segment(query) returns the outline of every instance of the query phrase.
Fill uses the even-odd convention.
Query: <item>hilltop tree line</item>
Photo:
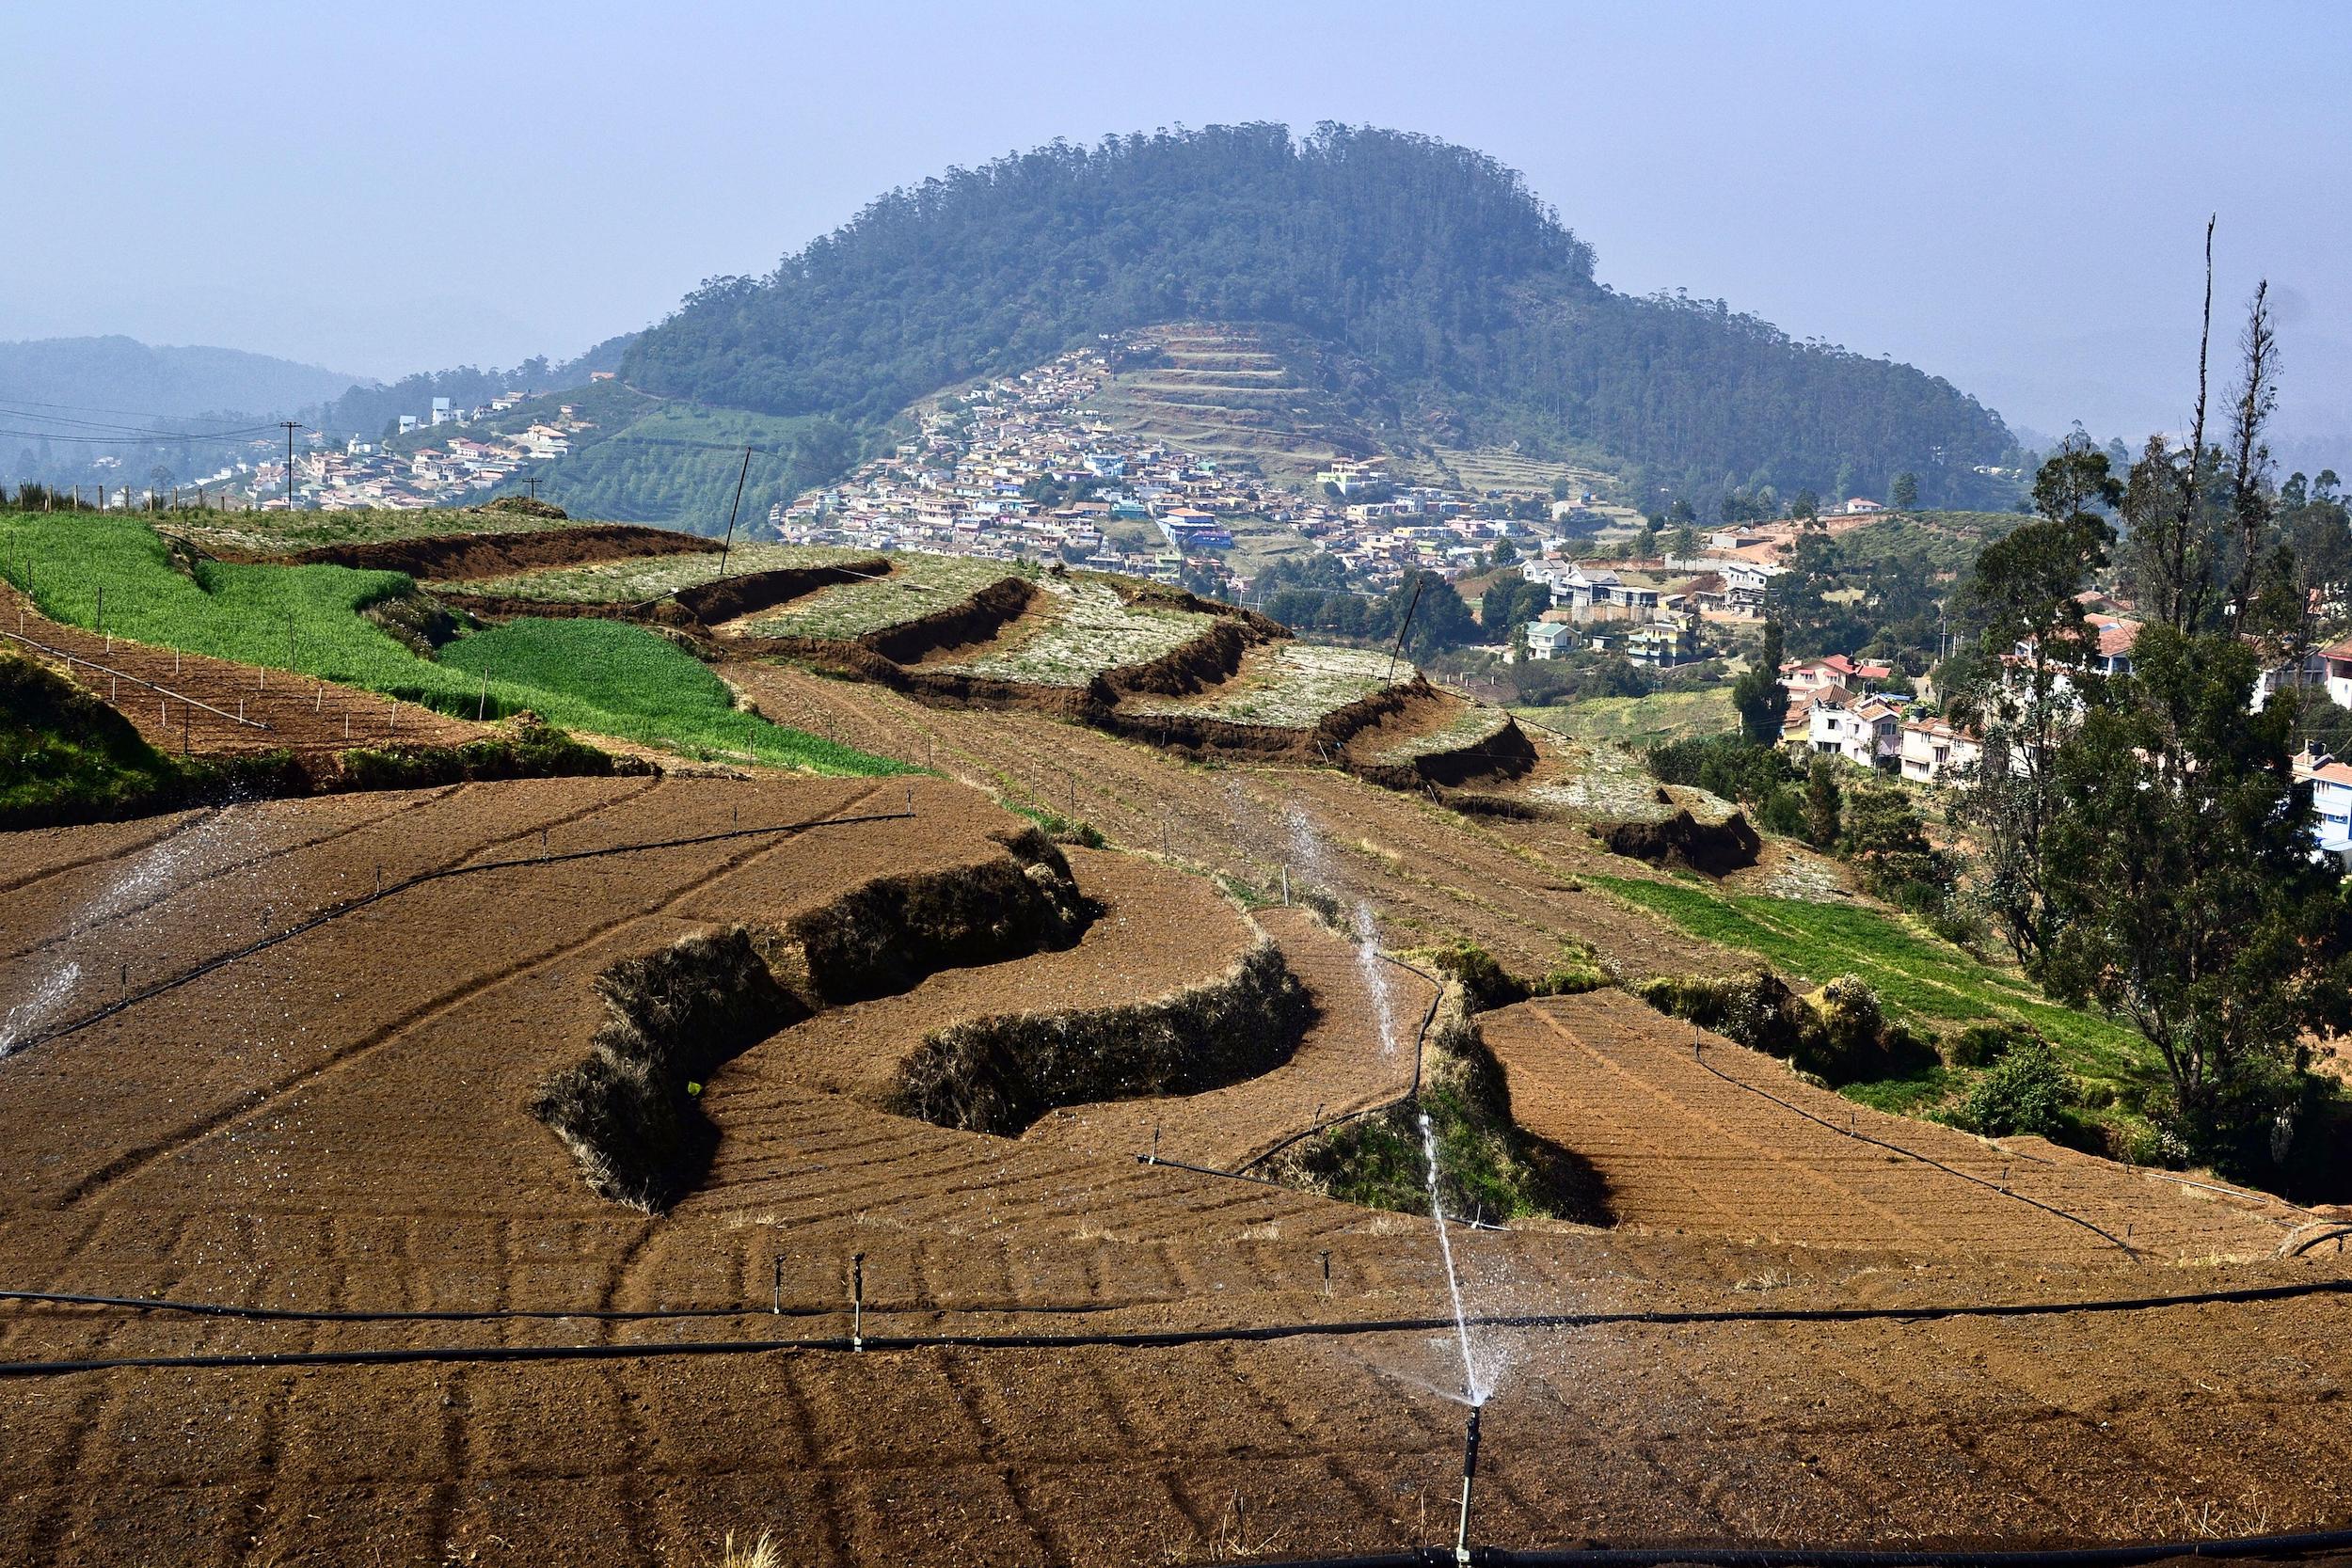
[[[891,192],[762,277],[714,277],[631,346],[623,374],[647,390],[774,414],[829,413],[871,433],[918,396],[971,375],[1021,371],[1094,336],[1184,318],[1289,323],[1338,347],[1331,373],[1344,403],[1408,442],[1518,443],[1531,451],[1598,450],[1630,461],[1642,476],[1709,496],[1726,475],[1795,489],[1861,473],[1875,486],[1916,471],[1930,500],[1949,499],[1978,483],[1970,467],[1996,462],[2013,444],[1998,418],[1935,377],[1783,334],[1718,302],[1625,296],[1594,282],[1592,249],[1495,159],[1421,135],[1326,124],[1300,139],[1280,125],[1255,124],[1110,137],[1095,148],[1058,143]]]

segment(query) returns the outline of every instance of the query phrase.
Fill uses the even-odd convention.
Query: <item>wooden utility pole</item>
[[[719,576],[723,578],[726,573],[728,554],[731,549],[732,531],[735,526],[753,449],[748,444],[745,449],[723,547]]]
[[[294,506],[294,432],[308,427],[290,420],[279,422],[287,434],[286,493],[289,512],[293,510]]]

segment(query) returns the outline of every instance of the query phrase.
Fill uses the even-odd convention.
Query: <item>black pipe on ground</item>
[[[1696,1544],[1669,1546],[1533,1549],[1470,1546],[1464,1557],[1443,1547],[1422,1547],[1401,1552],[1316,1559],[1285,1559],[1264,1568],[1435,1568],[1465,1561],[1476,1568],[1666,1568],[1682,1563],[1709,1568],[2137,1568],[2140,1565],[2203,1560],[2283,1561],[2352,1552],[2352,1528],[2213,1540],[2054,1548],[1940,1550]]]
[[[1073,1334],[950,1332],[927,1335],[865,1336],[861,1346],[846,1337],[577,1345],[404,1347],[325,1352],[219,1353],[175,1356],[0,1362],[0,1380],[132,1369],[198,1369],[640,1358],[803,1351],[913,1351],[939,1348],[988,1349],[1171,1348],[1200,1344],[1276,1342],[1294,1338],[1456,1331],[1461,1324],[1448,1315],[1419,1318],[1263,1324],[1162,1331],[1104,1331]],[[2200,1305],[2273,1302],[2313,1296],[2352,1293],[2352,1278],[2330,1278],[2296,1284],[2157,1296],[2056,1303],[1949,1304],[1903,1307],[1499,1314],[1470,1316],[1468,1326],[1535,1330],[1628,1326],[1672,1326],[1761,1323],[1914,1323],[1969,1318],[2009,1318],[2142,1311]],[[760,1308],[731,1309],[740,1316],[768,1315]]]

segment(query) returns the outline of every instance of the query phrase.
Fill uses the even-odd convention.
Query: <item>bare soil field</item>
[[[317,757],[356,746],[461,744],[495,733],[493,726],[476,724],[372,692],[297,674],[141,644],[46,620],[15,589],[0,583],[0,644],[53,664],[121,713],[150,744],[169,754],[237,755],[283,750]]]
[[[980,713],[931,707],[889,691],[776,665],[729,665],[723,673],[772,720],[879,753],[934,766],[977,787],[1092,824],[1118,845],[1171,850],[1179,859],[1273,890],[1287,863],[1298,884],[1372,906],[1389,946],[1404,948],[1463,936],[1521,973],[1542,975],[1561,960],[1563,937],[1586,941],[1627,975],[1740,972],[1753,961],[1705,945],[1577,881],[1581,870],[1638,874],[1638,863],[1610,854],[1576,823],[1483,821],[1322,767],[1202,765],[1082,726],[1022,712]]]
[[[2304,1213],[2281,1203],[2252,1204],[2138,1173],[2032,1137],[1994,1141],[1866,1108],[1801,1081],[1784,1063],[1656,1012],[1626,993],[1614,990],[1524,1003],[1483,1018],[1484,1034],[1508,1075],[1515,1115],[1524,1127],[1586,1156],[1607,1180],[1619,1223],[1801,1245],[2032,1261],[2093,1259],[2131,1252],[2162,1261],[2271,1257]]]
[[[1245,1167],[1282,1142],[1313,1130],[1327,1119],[1392,1102],[1409,1091],[1413,1080],[1416,1035],[1438,991],[1425,977],[1388,959],[1359,960],[1359,950],[1301,908],[1260,911],[1257,922],[1275,937],[1292,969],[1311,990],[1320,1014],[1288,1063],[1242,1084],[1190,1096],[1111,1101],[1059,1109],[1027,1130],[1025,1142],[1115,1156],[1147,1153],[1225,1171]]]
[[[710,1179],[662,1217],[597,1200],[525,1102],[543,1073],[576,1059],[602,1015],[593,983],[608,963],[733,921],[784,921],[886,875],[945,874],[1000,857],[1017,820],[948,781],[542,781],[259,807],[8,838],[0,990],[11,1006],[72,965],[83,975],[0,1068],[0,1289],[182,1298],[321,1316],[217,1317],[54,1302],[0,1301],[0,1560],[83,1565],[488,1564],[696,1568],[765,1528],[801,1562],[1161,1564],[1406,1547],[1448,1536],[1463,1410],[1444,1279],[1428,1222],[1055,1140],[956,1133],[816,1089],[727,1111],[729,1063],[707,1089],[724,1130]],[[1991,1246],[1994,1217],[1935,1187],[1863,1179],[1843,1138],[1819,1128],[1820,1213],[1866,1197],[1915,1227],[1877,1247],[1540,1224],[1454,1237],[1470,1315],[1588,1315],[1470,1332],[1495,1381],[1472,1532],[1482,1542],[1967,1544],[2175,1538],[2343,1524],[2352,1303],[2337,1294],[2069,1311],[2090,1300],[2341,1281],[2334,1257],[2234,1262],[2052,1243],[2028,1210]],[[1214,828],[1281,855],[1289,804],[1378,847],[1333,854],[1374,892],[1388,853],[1410,869],[1388,911],[1486,910],[1502,933],[1566,913],[1495,882],[1558,874],[1435,810],[1334,773],[1190,769],[1091,733],[1019,716],[945,714],[847,687],[843,723],[948,730],[953,767],[984,772],[983,736],[1071,765],[1140,839],[1168,800],[1205,843]],[[1154,1113],[1232,1153],[1295,1117],[1294,1069],[1376,1094],[1343,943],[1265,912],[1344,1035],[1303,1045],[1285,1070]],[[371,888],[379,863],[389,885],[421,871],[485,866],[408,887],[51,1037],[56,1025],[196,967]],[[1145,935],[1181,950],[1206,906],[1130,895]],[[2123,1196],[2062,1165],[2031,1189],[2138,1216]],[[787,833],[739,831],[869,813],[884,819]],[[1756,1317],[1818,1307],[1882,1313],[1849,1322]],[[1493,1028],[1532,1120],[1543,1096]],[[167,1365],[24,1369],[24,1362],[139,1357]],[[1992,1303],[2045,1307],[2017,1318],[1936,1315]],[[183,877],[155,865],[210,832]],[[862,1257],[864,1316],[851,1319],[849,1278]],[[189,1364],[264,1353],[317,1359]],[[1627,1071],[1664,1070],[1621,1043]]]

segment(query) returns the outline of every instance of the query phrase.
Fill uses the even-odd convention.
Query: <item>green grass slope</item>
[[[364,687],[458,715],[501,716],[528,709],[566,729],[647,741],[684,752],[839,775],[900,771],[900,765],[737,712],[724,686],[691,656],[647,629],[610,623],[523,621],[449,644],[438,660],[423,657],[362,612],[416,591],[405,575],[321,566],[245,566],[177,560],[153,530],[129,516],[56,516],[0,513],[0,575],[29,592],[42,612],[60,622],[97,629],[103,593],[103,629],[134,640]]]

